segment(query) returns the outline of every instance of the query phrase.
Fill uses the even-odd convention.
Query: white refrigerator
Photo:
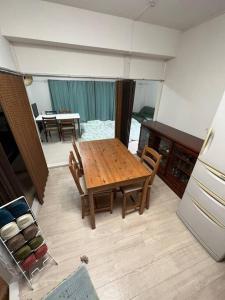
[[[221,101],[207,136],[205,140],[187,187],[178,208],[177,213],[180,218],[188,228],[216,261],[222,261],[225,257],[225,92]]]

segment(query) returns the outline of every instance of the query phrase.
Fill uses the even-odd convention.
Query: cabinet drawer
[[[195,178],[210,191],[217,196],[218,200],[222,202],[225,206],[225,176],[224,176],[209,166],[198,160],[192,174],[194,178]]]
[[[197,201],[186,191],[179,205],[177,213],[191,231],[202,244],[210,253],[218,261],[223,259],[225,255],[225,227],[214,215],[210,213]]]
[[[224,225],[225,228],[225,203],[221,204],[218,200],[206,191],[204,186],[198,181],[191,177],[188,186],[186,190],[199,205],[206,211],[216,217],[220,223]]]

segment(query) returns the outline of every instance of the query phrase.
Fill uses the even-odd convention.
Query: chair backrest
[[[152,172],[151,175],[149,183],[150,185],[152,184],[156,173],[159,167],[160,162],[162,155],[161,156],[158,152],[151,148],[147,146],[145,146],[144,150],[143,150],[141,158],[141,162],[147,166],[147,167],[151,169]]]
[[[67,109],[61,109],[60,108],[59,113],[71,113],[71,111]]]
[[[75,138],[73,138],[73,142],[72,142],[75,153],[78,161],[79,162],[80,172],[81,176],[83,173],[83,166],[80,154],[78,148],[76,144]]]
[[[42,121],[45,128],[58,127],[58,123],[56,117],[42,117]]]
[[[78,165],[76,160],[72,151],[70,151],[69,156],[69,168],[74,180],[78,190],[80,194],[80,195],[84,195],[84,192],[80,184],[79,177],[80,179],[80,173]]]
[[[66,126],[64,127],[69,126],[74,126],[75,124],[75,120],[73,119],[64,119],[66,120],[61,120],[60,123],[61,126]]]
[[[45,111],[45,113],[46,115],[57,114],[57,111],[56,110],[52,110],[50,111]]]

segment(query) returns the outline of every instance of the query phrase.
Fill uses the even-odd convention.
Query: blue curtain
[[[69,110],[72,112],[79,112],[82,121],[97,120],[114,120],[115,112],[115,82],[99,81],[75,81],[53,80],[48,80],[49,87],[51,98],[52,104],[52,108],[57,111],[62,110]]]

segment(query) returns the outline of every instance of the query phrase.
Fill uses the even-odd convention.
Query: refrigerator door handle
[[[225,205],[225,200],[222,198],[216,195],[216,194],[211,191],[205,186],[201,183],[194,177],[193,177],[201,190],[203,190],[203,192],[204,192],[216,201],[223,205],[224,207]]]
[[[204,214],[214,223],[223,229],[225,229],[225,227],[215,216],[210,213],[204,208],[203,207],[196,199],[192,198],[192,201],[195,206]]]
[[[200,154],[203,154],[209,146],[211,143],[213,139],[214,135],[213,128],[210,128],[207,135],[202,147]]]
[[[208,171],[220,179],[225,182],[225,175],[216,170],[208,165],[205,165]]]

